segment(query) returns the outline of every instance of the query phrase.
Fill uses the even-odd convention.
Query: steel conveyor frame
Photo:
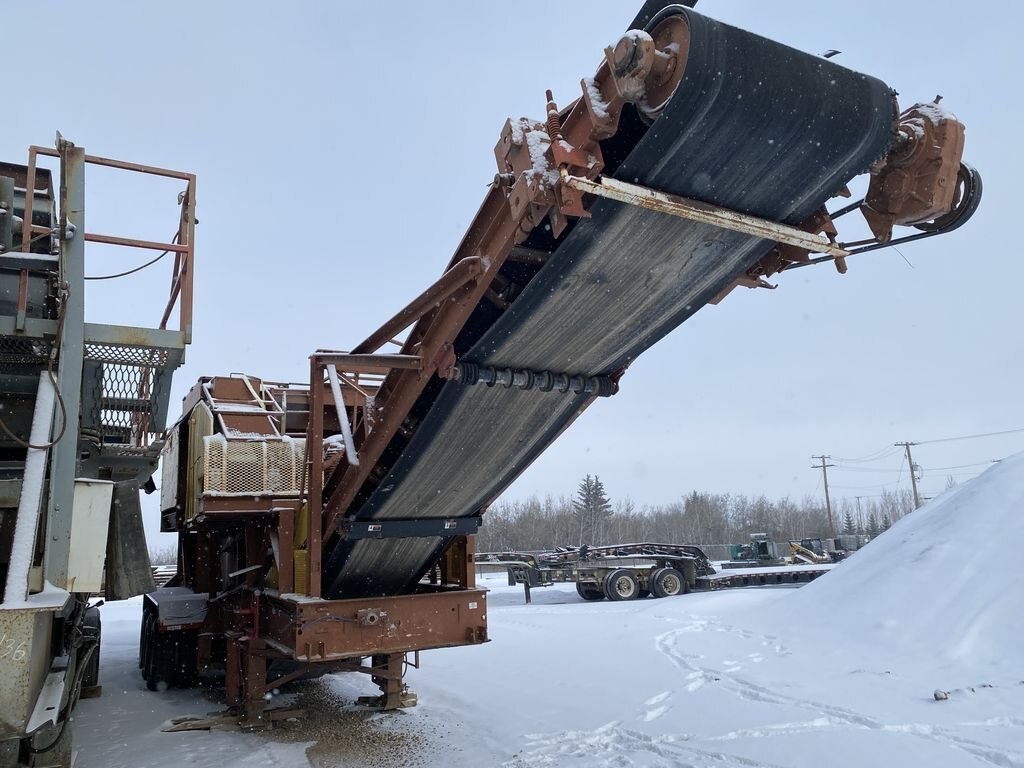
[[[225,663],[227,700],[248,727],[265,727],[275,716],[265,710],[266,690],[308,672],[349,669],[370,674],[382,691],[376,703],[386,709],[409,705],[410,697],[402,682],[406,653],[488,641],[484,592],[475,585],[474,536],[486,508],[595,398],[614,395],[631,361],[708,303],[715,303],[735,285],[761,286],[764,277],[822,252],[843,271],[847,254],[824,207],[856,174],[885,172],[892,152],[912,150],[912,130],[902,134],[892,91],[882,82],[694,13],[684,6],[648,1],[632,29],[610,48],[594,76],[581,81],[581,96],[562,110],[548,91],[545,121],[507,120],[494,152],[499,171],[442,277],[351,351],[319,350],[310,357],[309,389],[236,376],[203,378],[188,396],[173,442],[192,442],[164,465],[176,468],[177,491],[160,510],[182,543],[177,588],[205,606],[199,637],[181,635],[181,647],[194,646],[197,667]],[[911,118],[928,120],[927,174],[903,164],[893,171],[916,192],[949,173],[962,149],[962,125],[926,107]],[[864,199],[881,240],[893,224],[914,224],[949,207],[915,193],[910,207],[875,190]],[[236,486],[220,487],[192,468],[219,444],[226,478],[231,448],[239,475],[258,464],[245,450],[268,457],[272,445],[289,458],[281,475],[255,470]],[[141,657],[166,654],[174,597],[148,599]],[[696,557],[653,551],[646,559],[692,563]],[[272,679],[271,662],[291,668]],[[151,663],[147,684],[162,681]],[[400,347],[394,355],[380,351],[388,342]]]
[[[324,593],[334,597],[408,592],[451,540],[443,536],[354,542],[339,535],[348,520],[479,517],[490,501],[593,401],[594,395],[525,392],[523,387],[466,388],[434,376],[450,376],[456,361],[528,371],[548,371],[567,356],[567,373],[619,378],[633,358],[714,298],[782,240],[793,242],[801,223],[853,178],[887,155],[898,115],[890,89],[883,83],[675,6],[652,15],[651,32],[668,19],[685,19],[686,36],[681,87],[653,119],[625,97],[636,74],[620,67],[621,50],[612,48],[581,99],[561,112],[549,100],[547,123],[552,159],[562,171],[561,184],[537,191],[538,167],[517,165],[516,135],[531,128],[509,122],[497,150],[500,172],[448,269],[467,259],[480,258],[485,269],[417,321],[400,352],[420,359],[417,369],[391,369],[377,395],[375,428],[358,447],[358,464],[341,464],[324,484]],[[603,174],[610,188],[626,177],[670,195],[699,199],[719,219],[713,224],[689,222],[615,201],[583,196]],[[615,254],[629,247],[634,261],[650,258],[650,268],[682,288],[650,297],[640,270],[616,275]],[[762,220],[772,237],[758,237],[719,228],[732,212]],[[841,257],[843,250],[805,229],[802,246]],[[551,323],[588,330],[545,347]],[[602,273],[609,274],[610,302],[593,303],[601,293],[586,283]],[[728,91],[756,75],[767,83],[761,93]],[[353,351],[374,353],[386,334],[377,333]],[[788,143],[758,145],[759,132],[788,136]],[[800,114],[801,130],[777,117],[791,108]],[[785,95],[794,80],[807,86],[797,95]],[[503,289],[518,276],[522,283],[514,296]],[[517,260],[541,262],[530,275]],[[515,345],[518,337],[532,342],[530,349]],[[678,130],[648,130],[650,126],[679,126]],[[714,67],[723,67],[730,77],[716,77]],[[772,60],[775,72],[760,72]],[[528,432],[510,414],[520,414]],[[617,337],[605,344],[608,329]]]

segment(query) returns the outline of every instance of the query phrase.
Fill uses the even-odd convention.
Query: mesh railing
[[[169,377],[158,375],[168,366],[169,358],[167,350],[150,347],[93,343],[87,343],[85,351],[85,360],[94,365],[86,365],[85,377],[92,381],[83,381],[83,388],[87,388],[97,395],[86,400],[90,411],[83,420],[94,425],[100,432],[102,443],[106,445],[129,445],[139,447],[148,445],[151,435],[163,428],[152,423],[152,415]]]
[[[297,495],[300,491],[301,475],[304,456],[304,440],[289,438],[261,440],[228,440],[221,433],[204,437],[204,493],[218,495]]]
[[[29,338],[17,338],[5,336],[0,338],[0,370],[8,370],[24,366],[37,366],[45,363],[50,354],[51,344],[47,339]]]

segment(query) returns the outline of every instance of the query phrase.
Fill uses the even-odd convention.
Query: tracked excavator
[[[6,681],[20,674],[17,694],[0,682],[6,752],[25,765],[44,765],[41,750],[60,737],[100,631],[85,597],[96,590],[96,562],[119,563],[110,542],[130,542],[120,511],[133,506],[161,451],[161,527],[179,534],[178,571],[166,586],[146,593],[140,631],[140,670],[151,689],[193,685],[202,675],[223,674],[226,714],[248,728],[266,727],[283,714],[268,704],[267,693],[291,680],[343,669],[367,674],[381,691],[366,702],[388,710],[416,703],[402,676],[423,650],[488,642],[487,595],[475,586],[474,537],[489,504],[593,402],[628,385],[631,361],[706,305],[718,303],[737,287],[767,288],[771,277],[827,261],[844,274],[854,255],[952,231],[969,219],[981,199],[981,176],[963,161],[964,125],[935,102],[900,108],[891,88],[879,80],[701,15],[687,5],[651,0],[562,106],[547,92],[541,119],[508,119],[497,138],[495,176],[470,227],[439,279],[349,351],[317,350],[309,358],[309,384],[279,383],[253,376],[204,376],[188,391],[179,420],[166,426],[166,383],[190,335],[195,178],[185,174],[173,293],[185,308],[179,332],[162,325],[151,334],[79,328],[77,250],[89,239],[72,198],[61,199],[52,222],[19,213],[17,189],[32,189],[33,166],[14,171],[3,211],[21,219],[20,239],[8,240],[0,259],[5,290],[0,312],[3,365],[20,366],[16,409],[6,408],[4,547],[6,562],[0,660]],[[78,546],[74,522],[91,514],[111,532],[106,542]],[[26,226],[53,239],[46,264],[25,260]],[[871,237],[844,240],[839,229],[859,211]],[[69,191],[82,153],[58,150]],[[850,181],[865,174],[868,182],[864,199],[848,201]],[[65,561],[89,552],[91,569],[78,576]],[[28,296],[39,296],[37,318],[14,289],[28,280]],[[133,366],[147,373],[134,379],[118,371]],[[150,588],[128,583],[120,595]]]

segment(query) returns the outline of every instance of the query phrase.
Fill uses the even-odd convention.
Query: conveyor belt
[[[680,8],[689,18],[691,41],[686,74],[670,104],[649,130],[632,128],[635,145],[615,169],[614,177],[774,220],[798,224],[852,178],[888,152],[897,109],[889,87],[875,79]],[[767,241],[597,198],[590,207],[592,219],[579,221],[508,310],[459,358],[484,365],[589,374],[614,374],[703,306],[773,247]],[[377,489],[361,505],[358,518],[450,518],[477,514],[555,439],[589,401],[590,397],[448,383],[423,395],[434,399],[417,431]],[[445,538],[343,541],[331,554],[325,570],[326,593],[335,598],[408,592],[445,545]],[[622,152],[622,135],[608,152]]]

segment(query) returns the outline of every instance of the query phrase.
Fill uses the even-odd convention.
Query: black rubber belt
[[[634,127],[636,144],[613,173],[618,178],[767,218],[797,225],[847,182],[887,152],[897,111],[890,88],[878,80],[681,8],[690,22],[691,42],[685,77],[663,115],[645,132]],[[471,348],[456,353],[481,365],[519,369],[587,371],[594,375],[612,375],[693,314],[768,251],[773,243],[599,198],[591,206],[592,218],[576,225],[512,305]],[[508,485],[557,435],[591,397],[447,384],[421,397],[425,416],[408,445],[402,445],[386,477],[357,510],[358,519],[449,518],[472,515]],[[324,585],[330,598],[398,594],[409,591],[449,541],[442,537],[341,542],[326,561]],[[607,155],[635,137],[619,135]]]

